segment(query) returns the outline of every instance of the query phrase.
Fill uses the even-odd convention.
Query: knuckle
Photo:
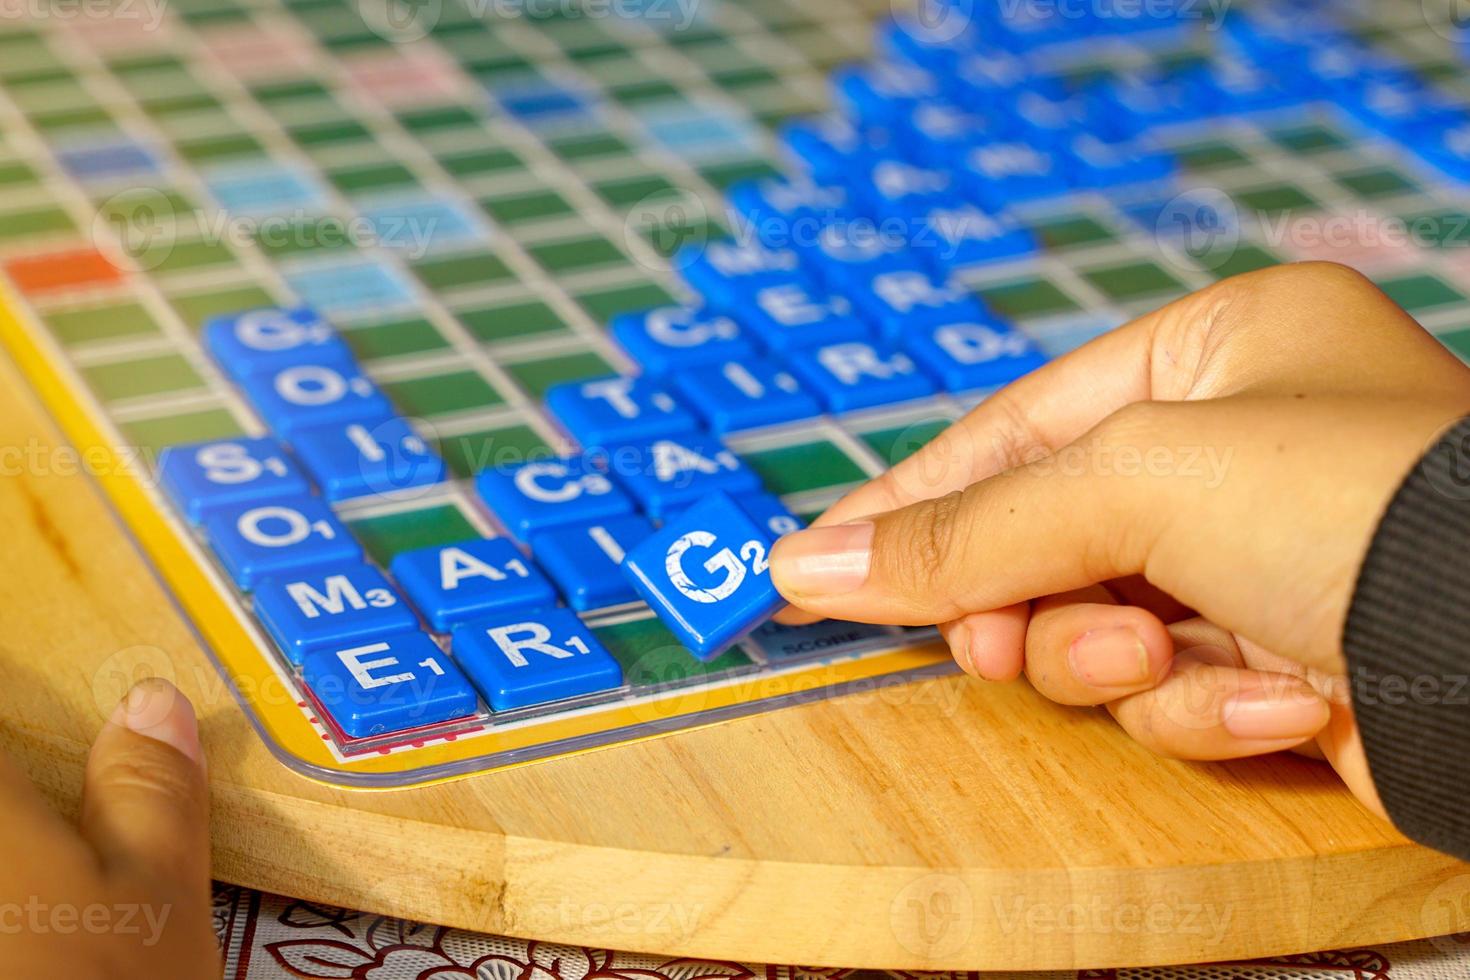
[[[961,527],[960,515],[964,505],[967,491],[954,491],[909,509],[894,530],[898,537],[889,553],[898,557],[889,574],[919,594],[942,587],[954,571],[952,565],[963,543],[957,540]]]
[[[155,752],[151,746],[135,748],[110,758],[101,767],[94,780],[100,792],[111,795],[116,794],[146,795],[166,798],[178,802],[195,799],[202,791],[201,779],[198,775],[166,753],[165,747],[159,746]]]
[[[992,441],[993,456],[999,469],[1004,470],[1016,469],[1035,461],[1052,449],[1028,414],[1023,403],[1007,390],[1003,389],[988,398],[986,404],[993,416],[994,424],[987,427]]]

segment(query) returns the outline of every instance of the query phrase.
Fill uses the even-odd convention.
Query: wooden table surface
[[[171,677],[198,705],[213,784],[215,876],[304,898],[446,924],[537,939],[721,959],[890,968],[1074,968],[1200,961],[1389,941],[1470,929],[1470,868],[1410,843],[1356,805],[1325,766],[1287,757],[1216,765],[1158,760],[1120,735],[1103,712],[1050,706],[1023,684],[989,686],[954,676],[772,712],[693,731],[450,783],[392,792],[344,791],[301,778],[272,758],[203,653],[193,633],[12,366],[0,361],[0,725],[4,744],[66,812],[75,812],[86,746],[131,678],[150,672]]]

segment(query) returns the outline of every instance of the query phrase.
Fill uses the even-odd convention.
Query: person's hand
[[[1352,718],[1340,638],[1359,566],[1377,522],[1401,480],[1440,432],[1470,410],[1470,371],[1364,277],[1334,263],[1282,266],[1226,280],[1117,329],[1000,390],[910,458],[838,502],[811,528],[780,539],[770,554],[773,582],[792,606],[779,618],[792,623],[819,617],[904,625],[938,624],[963,670],[996,682],[1025,674],[1042,694],[1064,704],[1106,705],[1127,732],[1159,753],[1190,759],[1223,759],[1293,748],[1326,755],[1360,799],[1381,813]]]
[[[10,761],[0,756],[0,806],[6,830],[0,849],[0,970],[5,976],[91,980],[217,980],[223,970],[211,924],[207,784],[194,711],[188,701],[166,681],[150,680],[133,687],[99,734],[88,761],[79,826],[64,822]]]

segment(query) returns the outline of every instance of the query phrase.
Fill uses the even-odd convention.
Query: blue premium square
[[[702,660],[711,660],[771,616],[784,602],[770,580],[768,565],[769,535],[728,494],[718,493],[680,515],[628,553],[622,568],[632,583],[661,619]]]
[[[623,685],[621,666],[574,613],[561,609],[524,613],[507,613],[467,623],[455,629],[450,642],[456,657],[495,711],[506,711],[604,691]]]
[[[474,540],[400,553],[391,561],[390,572],[436,632],[446,632],[469,619],[505,610],[519,612],[556,606],[558,595],[540,570],[507,538]]]

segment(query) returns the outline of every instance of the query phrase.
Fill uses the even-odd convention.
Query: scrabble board
[[[734,622],[732,647],[673,629],[608,569],[585,571],[679,521],[684,507],[584,454],[598,424],[577,395],[592,378],[644,376],[639,416],[666,399],[691,421],[663,439],[743,475],[730,489],[740,518],[779,532],[911,453],[1007,379],[1191,288],[1284,260],[1333,257],[1361,267],[1456,351],[1470,356],[1470,225],[1462,180],[1470,177],[1458,35],[1411,12],[1261,3],[1223,27],[1188,5],[1156,22],[1058,17],[1007,20],[983,40],[899,17],[870,0],[511,5],[442,0],[406,13],[388,0],[189,0],[160,7],[120,0],[114,7],[0,20],[0,265],[5,279],[4,341],[216,658],[264,740],[287,766],[327,782],[380,788],[443,779],[687,728],[793,702],[953,670],[931,632],[828,622],[798,629]],[[582,670],[520,687],[485,666],[508,650],[452,640],[456,623],[416,586],[450,548],[525,580],[489,630],[530,640],[529,662]],[[372,406],[362,437],[391,457],[381,482],[332,464],[358,415],[331,414],[333,445],[276,398],[282,371],[321,367]],[[636,504],[538,528],[492,485],[520,468],[571,462]],[[255,369],[250,350],[229,346],[248,318],[297,325],[332,352]],[[823,240],[829,209],[940,234],[952,247]],[[348,647],[314,635],[293,585],[369,613]],[[243,463],[275,490],[193,513],[202,472]],[[329,529],[309,561],[279,569],[241,530]],[[406,666],[411,689],[384,714],[344,707],[342,691]],[[679,360],[651,322],[732,347],[699,363]],[[928,282],[923,308],[893,306],[878,277]],[[983,233],[944,238],[941,214],[979,212]],[[992,101],[955,106],[955,78]],[[815,214],[816,241],[779,240]],[[167,449],[196,470],[170,482]]]

